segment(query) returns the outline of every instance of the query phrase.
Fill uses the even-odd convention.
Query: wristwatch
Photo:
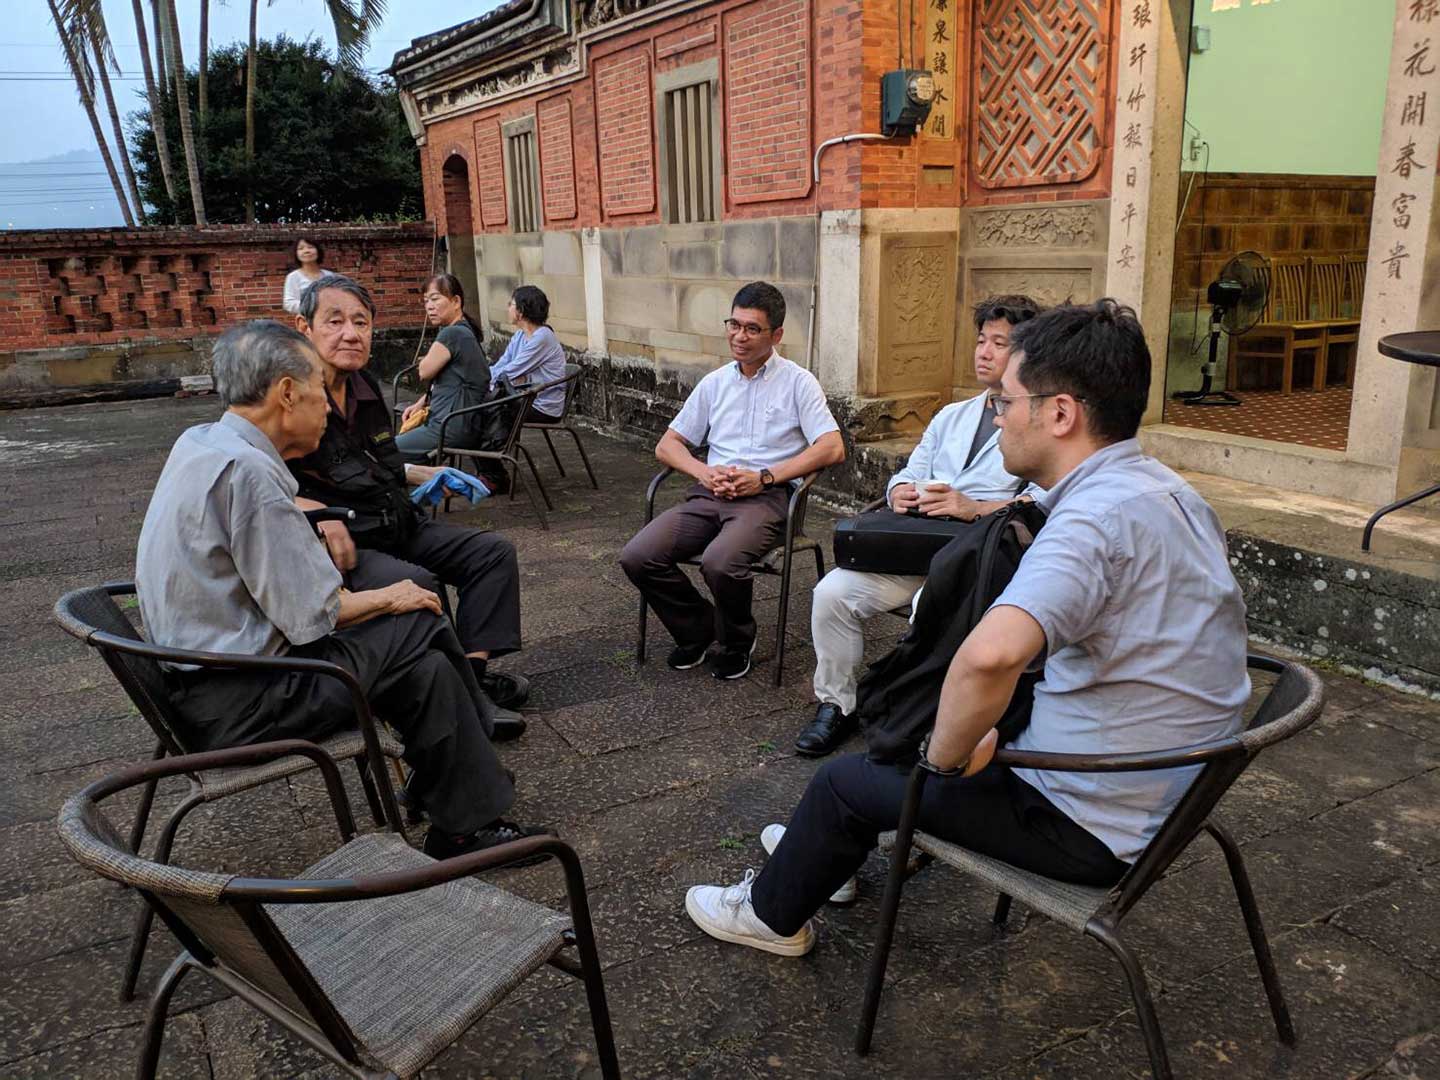
[[[775,485],[775,479],[770,469],[766,468],[762,468],[759,474],[763,489],[769,489]]]

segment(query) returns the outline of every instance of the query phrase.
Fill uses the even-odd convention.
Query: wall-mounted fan
[[[1225,391],[1212,388],[1217,365],[1219,336],[1222,329],[1233,337],[1242,335],[1258,324],[1266,305],[1267,297],[1268,267],[1263,256],[1253,251],[1244,251],[1233,256],[1224,266],[1215,280],[1207,288],[1207,301],[1212,304],[1208,359],[1202,370],[1203,375],[1201,387],[1196,391],[1177,392],[1172,396],[1186,405],[1240,405],[1242,400]]]

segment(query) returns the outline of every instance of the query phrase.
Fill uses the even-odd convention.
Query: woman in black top
[[[433,344],[419,363],[418,371],[421,379],[429,383],[427,393],[406,409],[402,417],[407,420],[416,410],[429,405],[429,415],[426,423],[396,437],[396,447],[408,463],[426,464],[439,443],[441,424],[453,410],[480,404],[489,392],[490,366],[481,343],[481,327],[464,310],[463,286],[453,275],[446,273],[431,277],[424,288],[424,303],[429,321],[440,328]],[[466,427],[458,420],[446,430],[447,444],[469,448]]]

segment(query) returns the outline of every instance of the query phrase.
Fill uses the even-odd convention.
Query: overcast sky
[[[13,181],[0,187],[0,228],[5,226],[4,216],[33,218],[29,197],[46,198],[41,188],[74,187],[78,202],[69,197],[63,205],[86,211],[83,197],[109,185],[98,160],[70,169],[60,166],[5,169],[5,163],[27,162],[76,151],[96,152],[93,134],[68,75],[45,0],[0,0],[6,17],[0,25],[0,177],[72,173],[67,179],[30,185],[16,190]],[[373,35],[364,65],[376,70],[388,66],[394,54],[416,37],[457,24],[497,6],[497,0],[389,0],[387,18]],[[108,24],[124,76],[112,79],[122,114],[141,107],[144,85],[131,0],[104,0]],[[282,32],[298,40],[315,35],[333,51],[333,29],[322,0],[275,0],[259,9],[259,37],[268,39]],[[247,39],[249,0],[211,0],[209,28],[211,47]],[[198,53],[198,0],[176,0],[183,51],[188,66],[194,66]],[[96,213],[120,223],[113,196],[98,200]],[[64,219],[45,224],[100,224],[93,215],[71,223],[68,210]]]

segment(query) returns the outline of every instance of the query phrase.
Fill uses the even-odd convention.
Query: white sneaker
[[[773,854],[786,830],[786,826],[776,823],[765,826],[760,835],[760,840],[767,854]],[[853,876],[829,897],[828,902],[834,904],[850,904],[856,900],[858,891],[856,880]]]
[[[714,938],[785,956],[798,956],[806,954],[813,948],[815,939],[813,928],[808,921],[795,935],[787,936],[778,935],[755,914],[749,895],[756,872],[748,869],[741,883],[728,887],[711,885],[690,887],[686,896],[686,911],[699,928]]]

